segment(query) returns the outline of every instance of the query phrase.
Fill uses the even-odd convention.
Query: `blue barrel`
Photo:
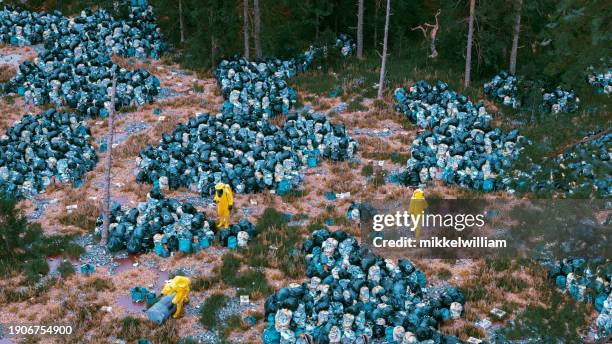
[[[331,191],[326,191],[324,195],[327,200],[334,201],[337,199],[335,192]]]
[[[17,88],[17,91],[18,95],[23,96],[25,93],[25,87],[21,86]]]
[[[190,253],[191,247],[191,241],[190,239],[180,238],[179,241],[179,251],[185,253]]]
[[[193,253],[197,253],[198,252],[202,249],[201,245],[202,244],[198,241],[194,242],[191,242],[191,250]]]
[[[164,248],[162,243],[160,242],[156,242],[154,248],[154,252],[159,256],[161,256],[163,253]]]
[[[489,179],[485,179],[483,185],[483,190],[488,192],[489,191],[493,190],[493,186],[494,186],[493,180]]]
[[[172,301],[176,294],[170,294],[164,296],[157,301],[153,306],[149,308],[146,312],[147,319],[158,325],[160,325],[173,314],[176,310],[176,305],[172,303]]]
[[[316,156],[310,155],[309,155],[307,159],[307,164],[309,168],[313,168],[317,166],[317,160]]]
[[[385,329],[385,338],[387,343],[391,343],[396,344],[397,342],[393,340],[393,327],[389,326],[388,325]]]
[[[440,310],[440,314],[443,321],[448,321],[450,318],[450,314],[449,309],[445,308],[443,308]]]
[[[231,249],[236,249],[237,245],[237,240],[235,236],[230,236],[228,239],[228,248]]]
[[[556,286],[561,289],[564,290],[566,287],[566,277],[562,275],[560,275],[556,277]]]
[[[89,264],[83,264],[81,267],[81,273],[86,274],[90,274],[94,272],[95,271],[95,267],[93,265]]]
[[[284,179],[279,182],[279,183],[276,191],[279,196],[283,196],[287,194],[291,189],[291,185],[288,180]]]
[[[208,237],[207,237],[200,239],[200,247],[203,249],[205,249],[209,247],[210,246],[210,242]]]

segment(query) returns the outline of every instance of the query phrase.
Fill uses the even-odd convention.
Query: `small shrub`
[[[72,264],[68,261],[63,261],[58,265],[57,270],[63,278],[67,278],[75,273],[75,270]]]
[[[130,341],[134,341],[138,339],[143,332],[140,320],[129,315],[124,317],[121,323],[121,328],[117,336],[125,340]]]
[[[369,177],[373,175],[374,171],[374,167],[372,163],[370,163],[364,166],[363,167],[361,171],[361,175],[365,177]]]
[[[40,276],[46,275],[49,271],[49,266],[46,260],[42,258],[35,258],[25,263],[24,270],[25,275],[28,282],[33,283],[39,280]]]
[[[386,172],[383,170],[376,172],[374,176],[371,181],[371,182],[375,187],[379,187],[385,185],[385,178]]]

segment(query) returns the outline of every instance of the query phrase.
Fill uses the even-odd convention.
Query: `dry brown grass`
[[[139,155],[140,151],[148,145],[154,144],[157,141],[153,139],[145,133],[139,133],[129,137],[127,140],[114,149],[113,156],[118,159],[125,159],[131,157],[135,157]]]
[[[8,81],[15,75],[15,71],[11,66],[7,65],[0,65],[0,83],[4,83]]]
[[[272,116],[269,118],[269,122],[274,125],[282,128],[284,126],[286,117],[284,115],[280,114],[281,115],[276,115]]]
[[[129,182],[131,183],[127,183],[121,188],[121,192],[129,193],[133,193],[135,194],[137,199],[140,200],[145,200],[148,192],[151,190],[151,185],[147,184],[140,183],[134,182]]]
[[[68,226],[73,226],[81,229],[85,231],[90,231],[94,229],[96,220],[100,214],[100,209],[98,204],[92,200],[88,198],[89,194],[80,189],[67,188],[69,189],[65,189],[66,195],[63,201],[63,205],[66,206],[76,205],[78,207],[70,212],[66,211],[58,220],[60,224]]]

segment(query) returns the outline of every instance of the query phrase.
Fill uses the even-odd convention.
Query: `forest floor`
[[[249,248],[235,252],[215,246],[192,255],[177,254],[165,259],[150,253],[136,256],[121,254],[114,257],[96,257],[93,252],[80,261],[70,260],[77,269],[84,262],[100,263],[89,277],[79,273],[60,279],[44,278],[36,287],[14,287],[22,285],[22,275],[0,281],[0,287],[19,289],[29,298],[0,299],[0,318],[16,323],[70,323],[75,325],[76,337],[42,338],[39,343],[70,343],[79,342],[102,343],[133,342],[139,338],[148,338],[156,342],[175,342],[177,338],[191,337],[209,342],[223,338],[233,342],[251,343],[260,342],[265,323],[263,319],[265,294],[261,290],[248,293],[221,280],[226,256],[239,257],[243,271],[256,270],[249,266]],[[346,91],[340,97],[329,97],[327,84],[317,93],[307,83],[318,76],[303,75],[290,82],[297,87],[301,107],[322,111],[334,122],[342,122],[360,145],[355,162],[322,162],[316,167],[303,170],[304,180],[298,192],[282,197],[267,191],[259,194],[237,195],[232,223],[246,217],[255,224],[267,207],[293,215],[291,226],[282,230],[296,230],[300,237],[308,236],[310,226],[334,218],[331,230],[343,229],[359,237],[360,229],[345,217],[351,201],[359,202],[374,195],[387,199],[409,198],[414,190],[388,181],[388,176],[402,169],[410,155],[410,145],[416,134],[416,128],[394,110],[391,96],[382,101],[374,99],[369,84],[355,78],[353,86],[349,80],[339,84]],[[161,80],[162,94],[153,104],[122,111],[117,115],[111,180],[113,201],[130,208],[145,200],[151,186],[135,182],[139,150],[150,144],[156,145],[164,132],[171,132],[177,123],[184,122],[199,112],[216,113],[223,101],[214,78],[201,76],[164,61],[137,61],[120,59],[119,63],[132,68],[145,68]],[[450,321],[441,328],[444,333],[457,335],[465,341],[470,337],[485,339],[488,331],[477,326],[476,321],[486,318],[494,322],[489,331],[512,319],[530,304],[541,304],[554,286],[539,269],[514,263],[502,264],[491,261],[466,259],[456,260],[413,260],[426,273],[429,286],[453,285],[461,287],[468,294],[465,310],[460,320]],[[19,204],[32,221],[40,223],[47,234],[77,234],[90,254],[98,246],[92,236],[101,201],[104,152],[99,154],[99,163],[95,169],[84,176],[85,183],[77,189],[69,185],[52,185],[43,193]],[[130,302],[130,287],[143,286],[159,292],[165,279],[173,276],[178,270],[188,273],[193,284],[189,303],[182,318],[168,320],[165,325],[157,327],[147,322],[143,305]],[[263,271],[267,281],[256,281],[272,291],[294,282],[304,282],[302,265],[288,275],[280,262],[274,261]],[[19,96],[0,97],[0,129],[4,130],[28,111],[38,113],[44,109],[26,105]],[[212,296],[226,295],[220,313],[221,323],[206,330],[199,322],[200,306]],[[212,217],[217,217],[211,200],[185,189],[168,192],[167,196],[188,200]],[[463,189],[435,184],[426,193],[451,198],[468,198],[476,195]],[[88,119],[96,149],[106,139],[107,119]],[[2,47],[0,52],[28,59],[35,57],[31,49]],[[333,202],[324,198],[327,190],[344,195]],[[57,276],[56,268],[63,257],[49,259],[53,276]],[[499,192],[480,197],[512,199],[511,195]],[[490,312],[495,307],[508,313],[498,320]],[[250,314],[258,320],[255,326],[248,325],[242,320]],[[241,303],[240,295],[250,294],[248,302]],[[412,80],[406,76],[402,81],[405,86]],[[280,125],[283,117],[271,119]],[[592,318],[592,308],[585,313]]]

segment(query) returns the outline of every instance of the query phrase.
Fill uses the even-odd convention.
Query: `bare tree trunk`
[[[388,29],[389,28],[390,12],[391,0],[387,0],[386,16],[385,23],[384,35],[383,50],[381,68],[380,73],[378,93],[378,98],[382,98],[383,94],[385,74],[386,67],[387,53]]]
[[[518,45],[519,38],[520,32],[521,20],[522,0],[517,0],[517,11],[514,24],[513,35],[512,47],[510,59],[510,65],[509,69],[511,74],[516,74],[516,65]]]
[[[116,76],[114,71],[113,73],[112,88],[111,93],[109,109],[108,127],[107,146],[107,151],[105,164],[104,181],[105,185],[104,190],[103,219],[103,227],[101,235],[101,246],[106,247],[108,240],[110,221],[110,209],[111,187],[111,177],[110,177],[112,162],[112,155],[114,128],[115,102],[116,88]]]
[[[243,0],[243,17],[244,39],[244,56],[248,61],[250,57],[249,51],[250,53],[249,38],[249,33],[248,12],[248,0]]]
[[[471,65],[472,53],[473,31],[473,27],[475,7],[475,0],[470,0],[470,13],[469,17],[468,36],[467,42],[466,61],[465,69],[464,84],[465,88],[469,87],[470,83]]]
[[[180,35],[180,42],[183,43],[184,43],[185,39],[184,34],[184,26],[183,15],[182,0],[179,0],[179,17]]]
[[[377,47],[378,42],[378,10],[380,6],[380,0],[375,0],[375,6],[374,25],[374,47],[376,50],[377,52],[378,46]]]
[[[363,59],[363,26],[364,4],[364,0],[358,0],[358,12],[357,35],[357,58],[359,59]]]
[[[257,59],[262,57],[261,42],[260,32],[261,28],[261,24],[260,11],[259,0],[254,0],[254,33],[255,45],[256,55]]]
[[[416,27],[412,28],[413,31],[419,29],[423,32],[425,38],[427,39],[427,31],[431,28],[430,37],[430,49],[431,53],[429,57],[435,59],[438,55],[436,48],[436,41],[437,33],[439,29],[439,24],[438,17],[442,10],[438,10],[435,16],[436,23],[434,24],[425,23]]]

